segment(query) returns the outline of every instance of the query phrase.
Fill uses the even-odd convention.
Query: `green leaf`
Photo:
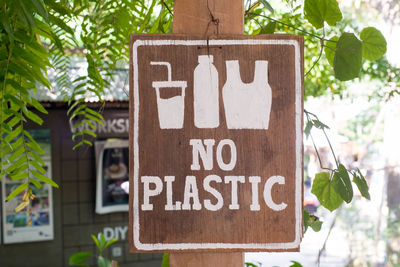
[[[41,113],[48,114],[47,110],[43,107],[41,103],[40,103],[33,97],[31,97],[28,102],[29,102],[29,104],[33,106],[36,110],[40,111]]]
[[[31,173],[39,180],[45,183],[52,185],[54,187],[59,188],[59,187],[53,180],[34,170],[31,170]]]
[[[338,22],[342,20],[342,14],[339,8],[337,0],[305,0],[304,7],[304,14],[306,19],[317,29],[323,28],[325,20],[329,25],[334,26]]]
[[[110,267],[111,265],[111,261],[108,259],[101,256],[98,256],[98,260],[97,262],[99,267]]]
[[[35,142],[29,142],[25,144],[27,145],[25,146],[27,146],[31,149],[35,151],[37,153],[43,155],[44,153],[43,149]]]
[[[87,252],[78,252],[76,253],[71,255],[69,259],[69,264],[71,265],[75,265],[82,264],[82,262],[83,262],[88,259],[95,256],[94,254]],[[85,265],[88,266],[90,265]],[[78,265],[80,266],[82,265]]]
[[[360,38],[363,42],[362,43],[362,54],[364,58],[372,61],[382,57],[386,52],[387,48],[387,43],[385,38],[380,31],[373,27],[369,27],[365,28],[361,31]]]
[[[350,33],[343,33],[339,39],[336,46],[336,51],[333,64],[335,75],[336,78],[342,81],[350,80],[358,77],[362,66],[362,43],[354,34]]]
[[[311,192],[315,195],[316,195],[318,199],[322,206],[323,206],[329,210],[332,211],[336,209],[342,204],[343,200],[336,192],[331,183],[330,178],[329,180],[330,174],[329,172],[323,172],[316,174],[316,175],[313,183]]]
[[[314,120],[312,121],[314,126],[317,127],[317,128],[322,130],[323,129],[330,129],[329,127],[320,121],[318,120]]]
[[[322,223],[317,216],[312,215],[305,209],[304,208],[303,217],[303,222],[305,229],[306,232],[309,226],[310,227],[316,232],[319,232],[321,228],[322,224]]]
[[[99,240],[92,234],[91,236],[93,240],[96,245],[96,247],[100,250],[101,247],[100,246]]]
[[[22,130],[22,126],[20,125],[18,126],[9,134],[4,138],[5,141],[10,142],[20,134],[21,134]]]
[[[23,172],[19,173],[15,175],[10,175],[12,180],[21,180],[26,178],[30,175],[29,174],[28,172]]]
[[[303,212],[303,224],[305,229],[305,233],[306,232],[309,226],[309,222],[308,224],[310,218],[310,214],[309,214],[308,210],[304,209]]]
[[[74,145],[73,150],[74,150],[83,145],[84,144],[83,140]]]
[[[21,156],[17,161],[12,162],[12,163],[6,170],[7,174],[8,173],[12,172],[20,167],[23,163],[27,161],[27,159],[25,155]]]
[[[292,267],[302,267],[304,266],[299,263],[300,262],[295,261],[291,261],[292,265],[289,266]]]
[[[333,64],[336,48],[337,40],[338,42],[339,38],[338,36],[335,36],[329,39],[331,41],[325,41],[324,44],[324,49],[325,55],[330,65],[333,66]]]
[[[357,173],[358,171],[358,176],[355,172],[353,175],[353,181],[357,186],[362,196],[369,200],[370,200],[369,188],[367,183],[363,175],[362,175],[360,170],[358,168]]]
[[[42,183],[41,183],[37,180],[35,178],[32,178],[29,180],[36,188],[41,189],[42,187]]]
[[[29,185],[29,184],[30,183],[26,182],[20,185],[10,193],[11,194],[7,196],[6,201],[7,202],[9,201],[26,189]]]
[[[97,117],[101,120],[102,120],[103,122],[104,118],[99,112],[95,111],[90,108],[86,107],[85,111]]]
[[[272,14],[274,13],[274,9],[272,7],[269,3],[268,1],[264,0],[260,0],[260,1],[264,6],[264,7],[268,9],[271,13]]]
[[[39,146],[28,131],[24,130],[24,134],[28,139],[29,137],[30,142],[28,142],[25,144],[37,153],[41,155],[45,154],[44,153],[44,150]]]
[[[73,110],[77,105],[81,103],[80,101],[76,101],[71,105],[70,106],[68,109],[67,114],[68,116],[72,110],[73,112]]]
[[[169,253],[164,253],[163,256],[162,263],[161,267],[169,267]]]
[[[94,144],[92,142],[84,139],[85,140],[82,140],[84,144],[88,144],[87,145],[91,146]]]
[[[46,170],[39,164],[34,160],[29,160],[29,162],[32,166],[36,168],[36,170],[43,174],[47,173],[46,172]]]
[[[93,130],[97,129],[96,128],[96,126],[92,123],[93,122],[87,119],[84,119],[83,121],[85,124],[86,122],[88,126]]]
[[[36,8],[38,13],[47,21],[48,21],[48,15],[43,3],[41,0],[30,0],[34,5]]]
[[[23,110],[23,112],[26,116],[27,117],[34,122],[39,125],[42,125],[43,121],[43,119],[42,119],[37,115],[33,112],[29,110],[25,107],[21,110]]]
[[[18,2],[25,17],[27,24],[28,27],[31,28],[35,26],[35,21],[33,16],[27,6],[25,6],[24,1],[20,0],[16,1]]]
[[[91,120],[96,122],[103,126],[104,126],[104,124],[103,120],[99,119],[99,118],[86,113],[85,116],[86,117]]]
[[[11,162],[15,161],[18,158],[24,153],[26,152],[25,149],[24,145],[23,147],[22,145],[21,147],[11,154],[11,156],[9,156],[8,160]]]
[[[112,239],[106,242],[104,248],[106,248],[116,242],[117,242],[117,239],[115,238]]]
[[[98,238],[101,250],[102,251],[104,250],[106,242],[106,240],[103,234],[104,233],[99,233],[98,236]]]
[[[29,150],[28,155],[35,160],[38,164],[43,165],[44,165],[44,161],[43,160],[40,156],[41,155],[39,155],[34,152],[30,151]]]
[[[33,66],[37,66],[43,68],[50,65],[46,58],[44,59],[35,55],[36,54],[31,53],[25,49],[21,48],[23,47],[16,46],[14,50],[16,56],[17,56],[21,58],[27,62],[29,64]]]
[[[2,22],[3,26],[7,33],[9,37],[10,43],[13,43],[14,39],[14,32],[11,25],[10,19],[8,15],[3,15],[5,16],[1,16],[0,21]]]
[[[306,137],[307,139],[310,134],[310,132],[313,126],[313,123],[310,121],[308,121],[305,128],[304,132],[306,135]]]
[[[320,221],[318,217],[314,216],[313,217],[314,221],[310,224],[311,228],[316,232],[319,232],[321,229],[322,225],[322,221]]]
[[[276,26],[276,22],[272,21],[273,22],[269,22],[265,27],[263,27],[259,33],[260,34],[273,34],[275,31]]]
[[[85,129],[84,131],[83,129],[83,133],[91,136],[95,138],[98,136],[93,132]]]
[[[333,176],[332,183],[333,186],[335,190],[342,198],[342,199],[348,203],[350,203],[353,197],[353,191],[351,181],[348,174],[347,169],[341,164],[339,164],[338,172],[335,172]]]

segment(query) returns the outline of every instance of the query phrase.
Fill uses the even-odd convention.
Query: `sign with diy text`
[[[302,201],[303,149],[302,145],[303,97],[303,38],[291,35],[237,36],[204,40],[200,38],[177,35],[131,35],[130,85],[130,239],[132,252],[174,251],[181,250],[225,250],[248,251],[298,250],[302,236]]]

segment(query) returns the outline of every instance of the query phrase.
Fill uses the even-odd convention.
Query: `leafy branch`
[[[70,256],[69,260],[69,264],[74,266],[89,267],[89,265],[85,263],[84,262],[90,258],[94,257],[97,258],[97,263],[99,267],[107,267],[111,266],[111,260],[110,260],[106,258],[102,255],[104,250],[117,241],[116,237],[112,239],[107,241],[102,233],[99,233],[97,237],[93,235],[91,235],[92,238],[95,244],[98,251],[98,255],[88,252],[77,252]]]
[[[359,77],[361,71],[363,59],[373,61],[382,57],[386,52],[386,41],[381,32],[373,27],[367,27],[362,30],[360,34],[360,40],[354,33],[342,32],[340,37],[335,37],[328,39],[325,38],[325,23],[333,27],[343,19],[342,13],[336,0],[306,0],[304,3],[304,17],[316,30],[323,29],[322,36],[305,30],[300,28],[273,18],[264,14],[262,9],[255,9],[260,3],[265,1],[257,1],[246,10],[245,15],[250,18],[259,17],[267,19],[273,22],[295,30],[304,34],[320,40],[321,48],[318,58],[307,72],[305,76],[307,76],[319,61],[324,50],[327,58],[334,71],[336,78],[341,81],[347,81]],[[274,29],[265,32],[262,26],[263,30],[259,33],[273,33]],[[323,44],[327,41],[327,45]],[[332,51],[326,52],[330,49]]]
[[[359,169],[354,171],[346,169],[346,167],[338,161],[331,143],[326,133],[326,129],[330,128],[320,121],[316,115],[305,110],[307,122],[304,132],[307,138],[310,136],[319,161],[321,169],[327,170],[327,172],[316,173],[311,192],[316,195],[321,205],[331,211],[335,210],[341,205],[343,201],[350,203],[353,198],[353,189],[349,174],[353,177],[353,183],[355,183],[364,198],[370,199],[370,196],[368,192],[368,185],[364,177]],[[325,137],[329,145],[333,157],[337,167],[333,169],[323,167],[319,153],[311,133],[312,127],[323,131]]]

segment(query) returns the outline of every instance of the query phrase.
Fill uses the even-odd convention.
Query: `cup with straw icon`
[[[187,81],[172,81],[172,77],[171,64],[168,62],[150,62],[151,65],[167,66],[168,80],[164,81],[153,81],[152,85],[156,92],[159,123],[161,129],[179,129],[183,128],[184,116],[184,108],[185,90],[187,86]],[[181,94],[179,95],[164,99],[160,95],[160,90],[165,90],[169,88],[181,88]]]

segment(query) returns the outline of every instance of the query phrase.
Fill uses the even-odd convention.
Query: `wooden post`
[[[221,34],[235,34],[239,35],[243,34],[244,24],[243,0],[174,0],[174,10],[173,33],[197,35],[202,36]],[[243,267],[244,263],[244,254],[240,252],[232,253],[227,252],[223,253],[208,252],[190,253],[181,252],[183,253],[170,253],[170,267],[202,267],[206,266],[211,267],[216,266]]]

